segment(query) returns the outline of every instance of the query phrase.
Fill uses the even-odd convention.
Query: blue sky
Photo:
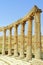
[[[33,6],[36,5],[41,9],[42,9],[42,12],[43,10],[43,0],[0,0],[0,27],[3,26],[9,25],[10,24],[21,18],[25,15],[27,14],[25,13],[28,13]],[[41,33],[43,36],[43,12],[41,14]]]

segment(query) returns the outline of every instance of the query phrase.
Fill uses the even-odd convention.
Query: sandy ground
[[[41,60],[36,59],[32,59],[32,61],[27,62],[22,60],[18,60],[13,57],[6,56],[2,56],[1,54],[0,59],[0,65],[43,65],[43,61]]]

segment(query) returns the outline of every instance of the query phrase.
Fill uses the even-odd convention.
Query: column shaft
[[[22,23],[21,26],[21,37],[20,48],[20,57],[23,58],[24,56],[24,31],[25,23]]]
[[[18,37],[17,26],[15,26],[14,29],[14,56],[18,56]]]
[[[28,27],[27,38],[27,45],[26,56],[27,60],[31,60],[32,58],[32,20],[30,18],[28,21]]]
[[[35,53],[35,58],[37,59],[41,58],[41,35],[40,22],[40,13],[38,12],[36,13],[35,14],[35,42],[36,46]]]
[[[12,33],[12,29],[9,29],[9,36],[7,37],[9,37],[8,41],[9,39],[8,44],[8,55],[11,55],[11,45],[12,47],[11,41]]]
[[[5,45],[6,41],[6,30],[4,30],[3,39],[2,50],[2,55],[5,55],[5,51],[6,43]]]

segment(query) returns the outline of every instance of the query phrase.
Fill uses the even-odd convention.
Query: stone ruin
[[[12,28],[13,26],[15,31],[14,32],[14,45],[15,43],[14,48],[14,57],[17,57],[21,59],[26,58],[24,59],[28,60],[32,60],[32,22],[34,19],[35,25],[35,31],[34,29],[35,33],[35,53],[34,54],[36,59],[41,59],[41,30],[40,19],[40,15],[42,11],[41,9],[40,9],[36,6],[34,6],[28,14],[22,18],[16,21],[16,22],[9,25],[5,27],[0,27],[0,32],[4,31],[2,32],[4,33],[3,38],[2,51],[2,55],[6,55],[5,54],[6,40],[6,31],[9,30],[9,40],[8,51],[8,55],[11,55],[11,49],[12,43],[11,39],[12,35]],[[26,53],[26,57],[25,57],[24,52],[24,41],[25,35],[24,34],[25,30],[25,26],[26,22],[28,22],[28,26],[27,37],[27,41],[26,45],[27,43]],[[17,32],[18,28],[19,25],[21,25],[20,39],[20,52],[19,50],[20,55],[18,55],[18,30]]]

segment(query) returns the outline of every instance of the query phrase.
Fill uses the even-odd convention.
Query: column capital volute
[[[37,13],[41,13],[43,11],[40,9],[38,9],[34,12]]]
[[[31,21],[35,18],[30,16],[27,21]]]
[[[23,25],[24,24],[25,26],[26,22],[25,20],[25,22],[23,21],[24,22],[19,23]]]
[[[17,26],[19,25],[14,25],[15,28],[19,27]]]
[[[12,30],[12,27],[9,27],[8,30]]]
[[[30,16],[28,20],[33,20],[35,18],[32,16]]]
[[[26,23],[22,23],[19,25],[24,25]]]
[[[4,27],[3,29],[4,33],[6,31],[6,27]]]

